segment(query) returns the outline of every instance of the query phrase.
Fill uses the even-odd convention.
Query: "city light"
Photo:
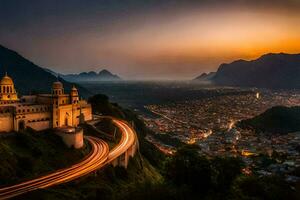
[[[255,156],[256,154],[252,152],[246,150],[242,150],[241,153],[241,155],[247,157],[251,156]]]
[[[260,97],[260,93],[258,91],[256,94],[256,99],[259,99]]]

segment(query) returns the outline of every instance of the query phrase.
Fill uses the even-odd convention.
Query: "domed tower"
[[[57,81],[53,83],[52,88],[52,94],[55,95],[60,95],[64,94],[64,90],[63,85],[60,81]]]
[[[53,128],[59,127],[61,125],[59,119],[60,121],[59,116],[58,107],[61,103],[61,98],[64,93],[64,91],[63,84],[59,81],[57,81],[52,84],[52,88],[53,104],[53,122]]]
[[[15,89],[13,81],[6,73],[4,77],[1,79],[0,84],[0,100],[3,101],[15,101],[19,100]]]
[[[73,85],[73,86],[70,93],[71,101],[72,104],[74,104],[78,103],[79,99],[78,91],[76,87]]]

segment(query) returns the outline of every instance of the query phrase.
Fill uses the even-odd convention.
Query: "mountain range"
[[[275,89],[300,89],[300,54],[289,54],[281,53],[277,54],[271,53],[262,56],[255,60],[248,61],[244,60],[238,60],[228,64],[221,64],[216,72],[204,73],[193,80],[202,81],[210,81],[215,84],[227,86],[248,87],[268,88]],[[13,79],[17,89],[20,94],[37,93],[45,93],[50,91],[52,83],[58,79],[56,75],[59,75],[59,79],[64,85],[67,92],[72,86],[72,82],[97,81],[118,81],[123,80],[118,76],[113,74],[105,69],[97,73],[93,71],[89,72],[83,72],[79,74],[69,74],[65,75],[54,72],[46,68],[43,68],[35,64],[14,51],[0,45],[0,76],[2,77],[7,72]],[[78,85],[77,86],[82,96],[87,96],[91,95],[90,91]]]
[[[118,76],[112,73],[105,69],[103,70],[102,70],[98,73],[97,73],[93,71],[88,72],[84,72],[77,74],[70,74],[62,75],[64,74],[59,74],[59,76],[67,81],[73,82],[77,82],[96,81],[121,81],[122,79]]]
[[[209,77],[204,75],[196,78],[196,80],[203,80],[204,78],[218,85],[245,87],[271,88],[274,89],[300,89],[300,54],[293,54],[277,53],[279,54],[270,53],[262,56],[255,60],[248,61],[244,60],[238,60],[228,64],[221,64],[218,69],[216,73]]]
[[[13,80],[18,93],[20,94],[41,93],[48,93],[51,91],[52,83],[58,80],[56,76],[43,68],[35,64],[22,56],[16,52],[5,47],[0,45],[0,77],[4,76],[6,72]],[[85,97],[92,95],[88,90],[78,85],[76,85],[81,95]],[[60,78],[59,79],[64,85],[66,92],[70,90],[73,84]]]

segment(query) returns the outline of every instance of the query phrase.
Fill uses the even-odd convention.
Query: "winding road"
[[[112,118],[114,124],[121,130],[122,136],[119,143],[109,152],[108,156],[107,163],[109,163],[124,153],[136,142],[137,142],[137,137],[135,131],[124,121]]]
[[[114,160],[127,151],[136,141],[136,135],[134,130],[124,121],[109,117],[112,119],[114,124],[121,130],[122,136],[119,143],[111,150],[109,150],[108,144],[104,141],[98,138],[90,136],[85,136],[85,138],[90,144],[92,148],[91,152],[82,160],[78,163],[67,168],[56,171],[52,173],[32,180],[26,181],[22,183],[0,189],[0,199],[6,199],[23,194],[27,192],[39,189],[45,188],[63,183],[65,183],[86,175],[92,172],[101,168],[107,164]]]

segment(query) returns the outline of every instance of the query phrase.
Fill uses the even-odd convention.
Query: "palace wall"
[[[46,94],[38,94],[36,100],[37,103],[40,104],[46,104],[51,105],[53,104],[53,100],[52,95]]]
[[[82,109],[81,112],[83,114],[84,118],[81,122],[83,121],[87,121],[92,120],[92,109],[90,104],[86,104],[85,106],[80,109]]]
[[[59,105],[71,104],[70,103],[70,98],[68,94],[64,94],[66,95],[61,95],[58,97],[58,101]]]
[[[16,115],[22,115],[26,114],[26,115],[30,113],[37,113],[46,112],[50,112],[51,108],[51,106],[49,105],[40,105],[36,104],[38,105],[24,104],[18,104],[14,107],[16,107]]]
[[[72,120],[73,118],[72,105],[70,104],[66,105],[60,105],[58,108],[58,124],[59,128],[61,126],[75,126],[77,125],[73,124],[73,120]]]
[[[74,126],[78,126],[80,123],[80,108],[77,104],[73,104],[72,109],[73,113],[72,120],[74,124]]]
[[[82,148],[84,144],[83,135],[83,129],[81,128],[58,128],[55,133],[62,138],[63,142],[69,147],[73,147],[77,149]]]
[[[47,129],[49,129],[51,126],[52,125],[50,120],[45,120],[45,121],[29,122],[26,124],[26,127],[29,127],[37,131],[41,131]]]
[[[5,114],[0,114],[0,132],[10,132],[14,130],[14,126],[13,122],[14,122],[12,113],[3,113]]]
[[[52,112],[48,111],[42,111],[44,112],[39,111],[41,112],[28,113],[24,114],[20,114],[16,116],[15,129],[15,130],[20,131],[20,127],[21,129],[24,128],[29,127],[33,129],[38,131],[46,129],[51,128]],[[22,122],[23,124],[23,125],[21,124]]]

